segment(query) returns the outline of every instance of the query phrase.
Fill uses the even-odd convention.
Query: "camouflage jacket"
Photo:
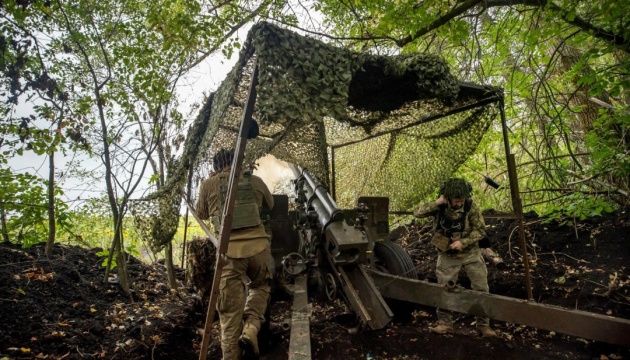
[[[423,204],[414,211],[414,216],[421,218],[434,216],[433,235],[432,243],[437,244],[439,238],[447,237],[450,243],[457,240],[462,241],[463,249],[457,254],[448,253],[438,248],[438,253],[458,257],[464,255],[475,249],[479,249],[478,242],[486,236],[485,224],[479,208],[473,201],[469,211],[466,213],[463,208],[456,211],[447,206],[442,210],[434,201]],[[466,214],[464,222],[463,231],[448,229],[444,229],[439,223],[439,218],[444,216],[456,219]]]

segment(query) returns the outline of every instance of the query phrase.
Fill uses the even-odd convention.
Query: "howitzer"
[[[308,170],[298,167],[296,171],[298,175],[294,183],[296,210],[290,212],[290,219],[281,219],[284,206],[282,198],[276,197],[276,208],[272,217],[272,227],[273,231],[272,250],[277,264],[281,262],[283,272],[291,277],[306,276],[309,288],[331,300],[341,294],[351,309],[358,315],[359,325],[372,329],[380,329],[387,325],[395,315],[379,292],[367,271],[370,268],[415,279],[417,277],[411,258],[399,245],[385,239],[388,232],[388,198],[364,197],[360,198],[356,209],[346,210],[339,209],[335,201],[325,188]],[[292,235],[287,229],[287,222],[292,222]]]
[[[388,232],[389,200],[385,197],[359,197],[356,209],[344,210],[338,208],[335,201],[325,188],[308,170],[297,167],[294,183],[296,209],[289,211],[288,196],[274,195],[275,204],[270,222],[273,235],[271,246],[277,268],[294,281],[292,286],[284,286],[292,292],[294,299],[290,324],[291,328],[289,359],[310,359],[310,340],[309,319],[312,311],[308,303],[308,292],[313,290],[328,299],[333,299],[340,293],[360,320],[358,324],[367,329],[380,329],[387,325],[394,316],[392,309],[408,314],[410,303],[435,307],[534,327],[611,343],[629,346],[630,320],[556,307],[498,295],[449,287],[418,280],[412,260],[402,247],[387,239]]]

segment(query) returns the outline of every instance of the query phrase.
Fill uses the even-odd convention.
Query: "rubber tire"
[[[384,265],[386,272],[396,275],[413,279],[417,279],[417,273],[413,261],[409,255],[399,244],[386,240],[380,242],[376,242],[374,247],[375,261],[378,265],[380,263]],[[392,299],[386,299],[387,303],[397,319],[404,322],[411,320],[411,313],[417,308],[416,304],[411,303],[404,301]],[[381,266],[376,266],[378,270],[382,271]]]
[[[403,276],[408,278],[417,279],[417,273],[412,259],[400,245],[390,241],[387,240],[375,243],[374,252],[378,262],[384,263],[384,266],[389,273],[393,275]]]

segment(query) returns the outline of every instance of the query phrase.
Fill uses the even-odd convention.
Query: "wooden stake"
[[[251,80],[249,94],[245,107],[243,118],[240,129],[229,179],[227,199],[220,228],[220,240],[217,249],[216,265],[215,270],[202,341],[199,360],[205,360],[207,356],[209,340],[213,322],[215,305],[218,297],[220,280],[223,266],[225,262],[225,256],[228,247],[230,232],[232,226],[234,205],[235,204],[237,187],[241,171],[242,163],[256,98],[256,87],[258,80],[258,67],[255,63]]]

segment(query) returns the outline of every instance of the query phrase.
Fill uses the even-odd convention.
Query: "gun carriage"
[[[418,280],[412,260],[401,246],[387,239],[389,231],[388,197],[359,197],[355,209],[341,210],[325,188],[307,169],[296,167],[297,178],[294,183],[296,210],[289,210],[288,197],[284,195],[274,195],[276,206],[270,217],[270,227],[273,231],[272,250],[278,275],[283,274],[293,279],[293,284],[285,285],[295,298],[290,323],[292,328],[289,358],[299,359],[308,358],[302,354],[310,354],[309,321],[311,313],[308,297],[309,291],[331,301],[340,294],[357,316],[359,329],[376,330],[385,327],[394,317],[394,313],[407,314],[414,304],[430,306],[527,325],[568,334],[628,346],[629,342],[630,321],[576,310],[572,310],[497,295],[481,293],[453,286],[441,287],[436,284]]]
[[[284,214],[288,211],[287,197],[276,195],[277,206],[271,219],[271,226],[273,231],[272,250],[278,268],[282,273],[291,277],[306,276],[309,288],[330,301],[340,293],[351,308],[358,316],[361,325],[371,329],[380,329],[389,323],[394,315],[391,308],[380,294],[366,269],[373,269],[413,279],[417,277],[412,260],[400,245],[386,239],[389,232],[388,215],[388,199],[383,197],[359,197],[356,209],[345,210],[339,209],[331,196],[320,182],[306,169],[298,167],[297,171],[299,175],[294,183],[296,210],[290,211],[287,218]]]

